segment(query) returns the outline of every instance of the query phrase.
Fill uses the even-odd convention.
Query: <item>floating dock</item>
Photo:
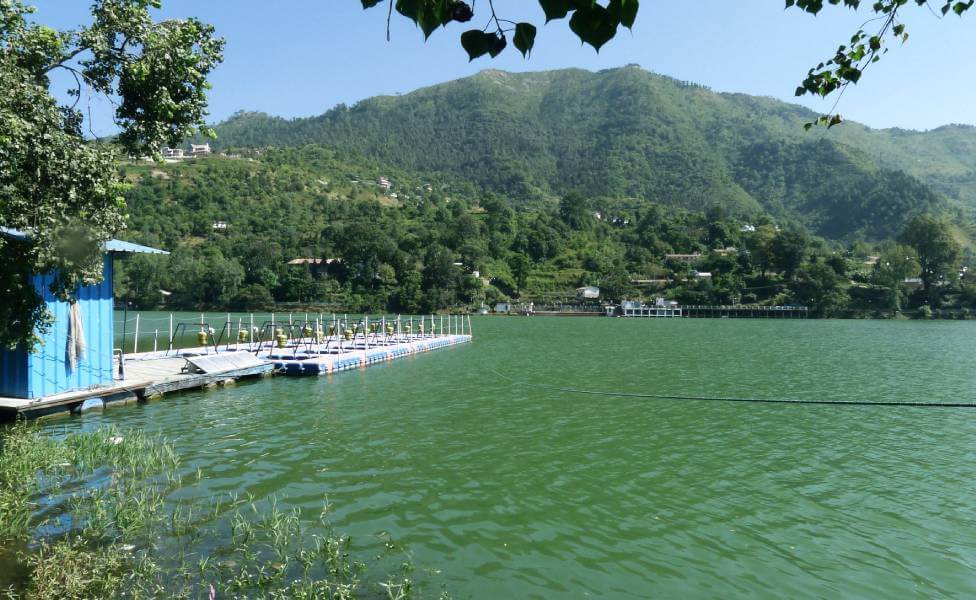
[[[607,317],[646,318],[726,318],[781,319],[802,319],[809,318],[810,308],[806,306],[723,305],[680,305],[675,302],[659,299],[656,304],[646,305],[636,302],[625,302],[620,305],[609,305],[604,308]]]
[[[297,344],[291,348],[271,350],[257,355],[272,362],[277,373],[288,375],[324,375],[346,370],[363,368],[368,366],[456,345],[471,341],[471,336],[458,334],[432,337],[415,336],[395,338],[370,345],[365,343],[347,344],[342,348],[330,343]]]
[[[184,390],[198,389],[228,384],[243,378],[256,377],[272,373],[274,368],[270,362],[257,359],[249,353],[235,353],[221,357],[231,359],[206,370],[193,367],[192,357],[175,356],[165,357],[127,357],[124,368],[125,372],[124,379],[118,375],[118,359],[115,363],[116,380],[112,383],[48,396],[29,398],[16,398],[0,397],[0,419],[12,420],[20,417],[31,419],[65,413],[77,413],[109,407],[120,406],[162,397],[166,394]],[[242,360],[244,354],[248,354],[246,359]]]
[[[403,325],[398,319],[395,325],[377,321],[371,329],[367,320],[348,329],[344,323],[325,328],[321,322],[306,321],[301,324],[272,322],[253,332],[239,324],[234,336],[229,329],[217,337],[212,329],[200,328],[199,340],[207,344],[188,348],[172,348],[116,357],[114,364],[116,379],[113,383],[37,398],[0,398],[0,419],[33,418],[68,412],[75,413],[160,398],[169,393],[230,384],[241,378],[275,375],[296,376],[319,376],[365,367],[470,342],[470,319],[465,333],[462,320],[448,320],[453,326],[451,333],[435,333],[437,327],[432,319]],[[235,342],[219,342],[233,337]]]

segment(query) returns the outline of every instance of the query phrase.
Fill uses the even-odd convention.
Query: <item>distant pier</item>
[[[748,305],[680,305],[676,302],[659,299],[655,304],[647,305],[632,301],[625,302],[620,305],[609,305],[605,307],[605,315],[632,318],[745,318],[768,319],[804,319],[809,317],[809,308],[805,306],[786,305],[780,306]]]
[[[117,352],[113,365],[116,376],[112,383],[47,396],[28,398],[0,397],[0,418],[35,418],[64,413],[76,413],[156,399],[180,391],[230,385],[240,379],[276,375],[324,375],[370,366],[472,341],[470,317],[450,315],[444,316],[370,319],[364,316],[354,323],[334,317],[331,322],[322,318],[298,320],[292,315],[281,315],[283,322],[273,318],[260,326],[228,319],[219,334],[201,318],[200,323],[187,322],[174,324],[165,347],[148,352],[124,354]],[[177,349],[175,340],[193,334],[201,345]]]
[[[809,306],[770,306],[748,305],[711,305],[709,306],[681,306],[683,316],[691,318],[750,318],[803,319],[809,317]]]

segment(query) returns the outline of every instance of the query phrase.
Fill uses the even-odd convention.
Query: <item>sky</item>
[[[390,42],[386,42],[386,4],[364,11],[359,0],[165,0],[159,18],[195,17],[212,24],[226,41],[225,60],[211,76],[210,121],[224,120],[238,110],[255,110],[289,118],[318,115],[339,103],[351,104],[374,95],[406,93],[414,89],[471,75],[488,68],[525,72],[573,67],[595,70],[637,63],[647,70],[706,85],[716,91],[771,96],[827,113],[835,102],[794,97],[794,90],[810,68],[829,56],[873,14],[863,7],[860,12],[829,6],[817,18],[796,9],[784,10],[784,0],[644,0],[633,31],[623,30],[598,53],[578,41],[564,20],[545,24],[542,10],[534,0],[493,0],[498,15],[514,21],[527,20],[541,26],[534,51],[527,61],[511,46],[495,60],[484,57],[470,63],[458,40],[462,31],[487,22],[487,0],[476,0],[474,21],[466,24],[455,23],[436,31],[426,43],[416,26],[394,13]],[[976,64],[976,16],[939,18],[929,10],[908,3],[902,13],[911,37],[907,44],[894,46],[881,62],[871,66],[861,83],[847,90],[837,109],[846,118],[879,128],[929,129],[950,123],[976,124],[976,83],[972,65]],[[31,0],[37,8],[36,21],[61,29],[88,23],[90,0]],[[91,131],[97,135],[113,134],[110,103],[104,98],[85,99],[92,115]]]

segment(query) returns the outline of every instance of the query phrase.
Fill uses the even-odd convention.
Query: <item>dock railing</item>
[[[160,315],[130,313],[126,321],[128,326],[124,336],[117,336],[116,345],[125,356],[138,355],[174,356],[187,349],[208,353],[244,350],[254,353],[264,353],[341,352],[452,335],[470,335],[470,316],[458,314],[404,315],[391,314],[363,315],[304,313],[246,313],[215,315],[200,314],[192,318],[177,318],[176,314]],[[121,324],[116,329],[121,333]]]

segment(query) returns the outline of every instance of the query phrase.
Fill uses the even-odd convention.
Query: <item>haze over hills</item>
[[[530,204],[576,190],[593,197],[636,198],[696,209],[718,204],[738,214],[765,211],[777,216],[798,219],[819,234],[833,238],[861,236],[878,239],[892,235],[912,212],[976,207],[976,127],[948,126],[931,131],[874,130],[853,122],[828,130],[805,131],[802,125],[818,116],[806,108],[763,97],[721,93],[629,66],[595,73],[576,69],[531,73],[510,73],[494,70],[398,96],[374,97],[350,107],[339,106],[318,117],[286,120],[259,113],[240,113],[217,126],[216,148],[321,145],[416,173],[451,175],[507,197],[515,205]]]

